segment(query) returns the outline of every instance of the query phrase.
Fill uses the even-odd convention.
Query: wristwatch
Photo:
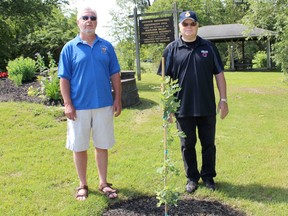
[[[227,103],[228,103],[228,102],[227,98],[221,98],[220,101]]]

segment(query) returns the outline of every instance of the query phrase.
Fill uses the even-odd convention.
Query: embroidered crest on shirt
[[[106,46],[102,46],[101,48],[101,52],[104,54],[106,54],[107,51],[107,47]]]
[[[201,50],[201,53],[203,57],[207,57],[208,55],[208,51],[206,50]]]

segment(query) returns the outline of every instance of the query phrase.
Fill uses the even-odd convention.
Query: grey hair
[[[77,20],[79,20],[83,14],[83,12],[93,12],[97,18],[97,13],[95,9],[94,9],[89,6],[83,6],[85,7],[81,6],[83,7],[78,8],[77,16]]]

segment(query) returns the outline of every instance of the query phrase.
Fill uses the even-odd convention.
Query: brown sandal
[[[82,185],[84,186],[81,186],[75,189],[77,190],[77,191],[75,196],[77,200],[86,200],[88,196],[88,186],[86,185]],[[84,193],[80,193],[79,194],[80,190],[84,190]],[[83,199],[77,199],[79,198],[85,198]]]
[[[98,190],[108,198],[110,199],[114,199],[118,197],[117,190],[113,188],[112,189],[112,184],[110,183],[105,183],[107,184],[100,185],[98,189]],[[111,189],[108,191],[103,190],[106,188],[107,189]],[[115,195],[111,197],[112,194],[116,194]]]

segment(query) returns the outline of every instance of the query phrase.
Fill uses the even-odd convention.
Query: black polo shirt
[[[223,65],[218,51],[214,44],[198,36],[197,37],[196,41],[191,44],[186,43],[180,38],[170,43],[165,49],[163,55],[165,59],[165,75],[171,76],[173,80],[178,79],[178,83],[181,88],[180,92],[178,92],[177,97],[180,101],[180,106],[176,114],[177,117],[200,116],[208,116],[216,114],[216,109],[214,89],[213,79],[213,75],[223,72]],[[159,76],[162,72],[161,63],[158,72]]]

